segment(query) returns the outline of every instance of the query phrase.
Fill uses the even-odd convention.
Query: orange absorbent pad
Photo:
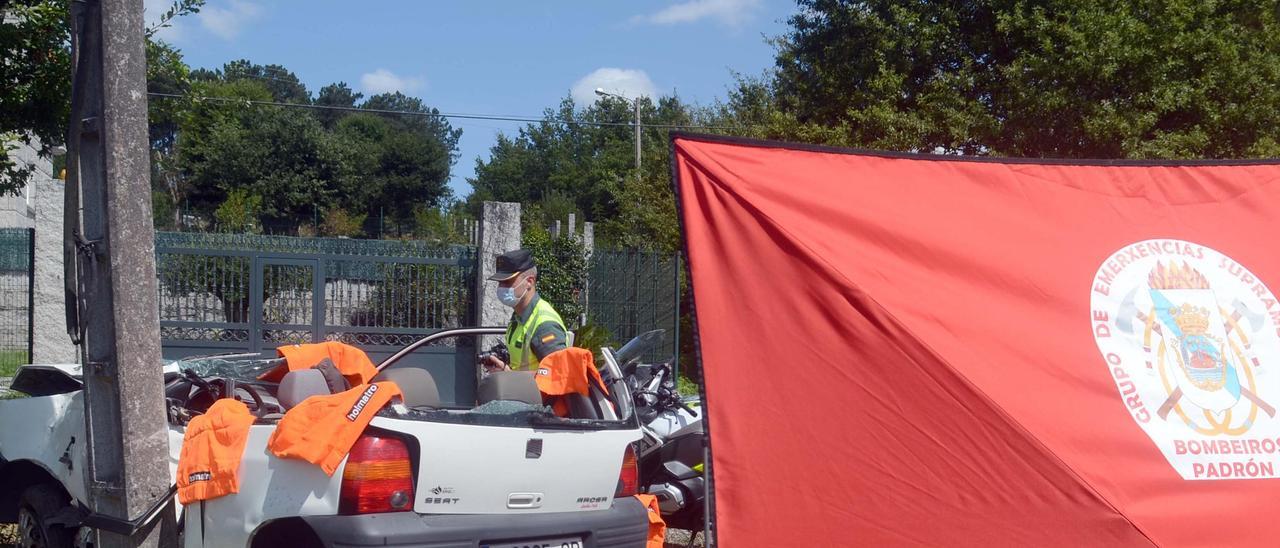
[[[638,494],[634,496],[643,504],[647,507],[649,524],[648,537],[646,544],[646,548],[664,548],[665,539],[666,525],[661,515],[657,499],[654,495],[646,494]]]
[[[177,479],[179,501],[184,505],[196,501],[211,499],[238,492],[238,470],[250,428],[255,419],[244,403],[230,398],[218,400],[203,414],[191,420],[185,433],[178,466]]]
[[[393,398],[401,396],[401,391],[394,382],[381,382],[372,384],[363,384],[337,394],[310,397],[288,411],[280,421],[268,442],[268,446],[272,453],[281,458],[296,458],[318,465],[329,475],[333,474],[362,432],[379,410]]]
[[[312,368],[328,357],[352,386],[369,383],[378,372],[365,352],[351,345],[334,341],[328,341],[320,343],[299,344],[282,346],[277,349],[278,356],[285,358],[286,363],[260,376],[260,381],[279,382],[287,372]]]
[[[556,414],[563,417],[568,415],[568,406],[559,396],[575,393],[588,396],[590,383],[594,382],[604,394],[609,394],[594,363],[592,352],[584,348],[570,347],[549,354],[541,361],[535,376],[536,383],[543,396],[551,396],[549,400]]]

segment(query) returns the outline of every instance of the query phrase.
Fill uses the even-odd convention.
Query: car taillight
[[[638,493],[638,465],[635,451],[633,445],[628,445],[624,453],[622,465],[615,494],[615,498],[619,498],[632,496]]]
[[[412,479],[412,467],[408,449],[402,440],[392,437],[382,437],[366,434],[359,438],[350,451],[341,482],[339,513],[345,515],[406,511],[411,510],[414,497]]]

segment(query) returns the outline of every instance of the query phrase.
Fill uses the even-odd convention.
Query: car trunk
[[[626,447],[639,438],[639,432],[631,421],[564,420],[536,412],[490,415],[452,410],[413,411],[399,419],[384,411],[370,423],[372,427],[413,438],[416,466],[414,511],[425,514],[478,514],[571,512],[608,509],[617,488]]]

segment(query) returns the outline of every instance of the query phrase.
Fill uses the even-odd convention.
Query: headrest
[[[477,389],[477,396],[478,404],[482,405],[491,401],[503,400],[510,401],[518,401],[534,405],[542,405],[542,396],[534,380],[534,375],[529,372],[515,371],[494,372],[482,380]]]
[[[281,379],[278,392],[277,398],[284,409],[290,409],[309,397],[317,395],[327,395],[331,393],[323,373],[315,369],[309,369],[289,372]]]
[[[373,380],[373,382],[391,381],[395,383],[401,391],[405,405],[409,407],[440,407],[441,403],[437,386],[434,379],[428,371],[415,367],[406,366],[397,368],[392,368],[381,371]]]

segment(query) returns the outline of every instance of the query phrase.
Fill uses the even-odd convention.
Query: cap
[[[504,281],[509,279],[524,271],[532,269],[535,265],[531,252],[526,249],[517,249],[498,255],[496,259],[496,273],[488,278],[488,280],[495,281]]]

